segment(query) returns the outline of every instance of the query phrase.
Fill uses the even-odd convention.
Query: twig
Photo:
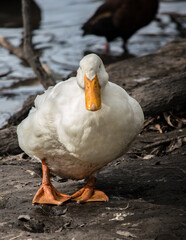
[[[177,138],[182,138],[186,136],[185,134],[178,136],[165,139],[161,140],[158,141],[150,144],[147,144],[147,145],[142,148],[145,149],[146,149],[158,146],[162,144],[168,143]]]
[[[24,54],[28,62],[37,76],[39,80],[46,90],[49,86],[51,86],[55,85],[55,82],[53,78],[47,74],[45,70],[43,69],[39,60],[38,56],[35,55],[32,46],[32,39],[31,30],[30,11],[30,0],[22,0],[22,13],[23,17],[24,35]]]
[[[25,60],[25,55],[24,57],[23,49],[20,47],[16,47],[9,42],[8,40],[1,35],[0,36],[0,45],[9,51],[11,52],[9,53],[11,53],[17,56],[17,57]]]

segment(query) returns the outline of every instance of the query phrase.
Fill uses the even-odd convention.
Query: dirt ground
[[[185,199],[186,191],[186,166],[185,161],[186,145],[184,144],[170,153],[163,154],[163,150],[159,156],[152,156],[147,153],[143,157],[138,155],[137,150],[140,142],[140,149],[147,145],[148,133],[145,133],[138,138],[129,152],[122,157],[103,169],[100,173],[97,182],[97,189],[103,190],[110,198],[109,203],[93,203],[79,204],[72,202],[67,202],[64,206],[32,205],[32,199],[41,183],[41,164],[30,159],[21,154],[16,156],[9,156],[1,159],[0,164],[0,239],[5,239],[9,240],[18,239],[25,239],[29,240],[34,239],[97,240],[113,240],[128,239],[151,240],[184,240],[186,235]],[[79,182],[63,179],[52,176],[54,186],[59,190],[69,194],[73,193],[85,183],[81,181]],[[154,139],[160,135],[159,133],[154,133]]]

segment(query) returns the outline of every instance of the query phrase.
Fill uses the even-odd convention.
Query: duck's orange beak
[[[101,109],[101,95],[100,88],[98,80],[97,75],[91,80],[87,78],[86,74],[84,75],[85,91],[85,101],[86,109],[90,111],[96,111],[100,109]]]

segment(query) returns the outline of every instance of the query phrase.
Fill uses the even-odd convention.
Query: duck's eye
[[[101,64],[100,63],[99,68],[101,68]]]

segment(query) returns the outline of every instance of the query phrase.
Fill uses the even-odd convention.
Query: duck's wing
[[[137,135],[141,130],[142,127],[144,123],[144,115],[141,107],[139,103],[133,98],[129,96],[129,102],[133,111],[135,126],[134,126],[136,130]]]
[[[131,119],[133,119],[135,131],[137,135],[141,129],[142,125],[143,127],[144,119],[144,115],[141,107],[139,103],[133,98],[122,88],[116,84],[111,82],[109,82],[108,91],[109,94],[107,95],[111,96],[116,99],[115,101],[119,100],[122,105],[128,106],[129,107],[125,107],[125,111],[131,111]]]
[[[35,102],[35,106],[31,110],[28,115],[18,126],[17,131],[19,143],[20,147],[30,156],[35,156],[39,157],[43,154],[44,150],[42,149],[52,148],[57,142],[58,137],[56,134],[57,131],[56,120],[58,116],[63,117],[63,107],[59,104],[63,103],[66,98],[71,98],[69,88],[74,85],[75,80],[73,79],[63,82],[59,83],[45,91],[42,95],[37,96]]]

